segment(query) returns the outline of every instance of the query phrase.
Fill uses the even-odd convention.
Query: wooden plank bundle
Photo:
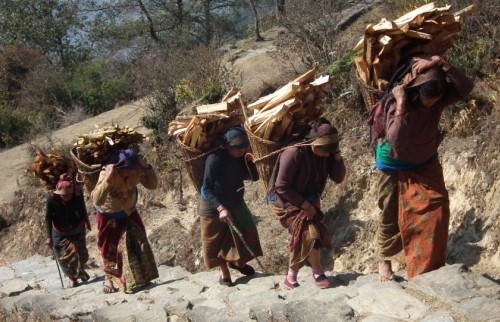
[[[61,174],[66,173],[74,177],[76,172],[76,164],[60,150],[55,150],[51,153],[47,154],[40,150],[37,150],[35,154],[34,161],[27,169],[26,171],[31,173],[36,176],[45,187],[50,190],[54,189]]]
[[[247,128],[251,130],[253,134],[265,140],[280,142],[288,133],[289,135],[296,123],[306,123],[320,116],[325,111],[325,107],[322,103],[330,89],[331,79],[329,75],[315,78],[318,71],[317,67],[309,71],[282,87],[272,94],[263,97],[252,103],[247,106],[247,110],[253,110],[254,114],[247,117],[246,124]]]
[[[144,135],[127,126],[111,125],[113,126],[99,127],[96,124],[96,130],[90,133],[78,135],[78,139],[74,145],[74,149],[76,152],[76,157],[82,162],[91,166],[101,166],[105,164],[111,155],[112,152],[120,149],[124,149],[128,148],[132,145],[142,143],[146,139]]]
[[[179,136],[179,140],[188,147],[202,151],[205,151],[210,148],[215,139],[231,127],[242,124],[242,118],[238,113],[242,110],[242,104],[241,93],[237,88],[233,88],[224,96],[223,101],[219,103],[197,106],[197,115],[185,116],[177,116],[169,125],[168,132],[170,135]]]
[[[384,18],[377,24],[369,24],[366,28],[363,36],[353,50],[357,51],[364,50],[363,56],[355,59],[355,63],[358,76],[365,84],[379,90],[384,91],[391,77],[401,63],[413,56],[422,54],[431,55],[442,54],[452,47],[456,36],[461,30],[461,18],[476,11],[478,6],[473,5],[454,13],[450,12],[451,5],[436,8],[435,3],[431,2],[412,11],[392,21]]]

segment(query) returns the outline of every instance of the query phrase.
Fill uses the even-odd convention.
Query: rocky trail
[[[105,295],[102,289],[104,275],[98,270],[88,270],[91,278],[87,283],[71,289],[62,289],[53,258],[38,255],[0,269],[0,321],[234,321],[378,321],[420,321],[424,322],[453,321],[500,321],[500,287],[497,283],[470,271],[460,264],[449,265],[433,272],[422,275],[409,282],[401,277],[401,281],[379,282],[376,274],[362,275],[352,272],[336,274],[326,273],[334,287],[320,291],[313,283],[310,268],[305,268],[300,271],[298,280],[301,286],[293,290],[286,290],[282,283],[284,275],[268,275],[258,272],[252,277],[233,274],[234,287],[218,286],[218,272],[211,271],[192,274],[179,267],[159,266],[160,277],[141,290],[133,294],[115,293]]]

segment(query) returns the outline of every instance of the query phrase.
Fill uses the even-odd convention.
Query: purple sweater
[[[333,153],[327,158],[315,156],[310,147],[289,148],[282,152],[278,160],[279,166],[274,185],[273,194],[276,198],[276,202],[283,208],[293,205],[300,207],[306,198],[313,196],[319,197],[323,191],[328,177],[336,183],[342,182],[346,173],[346,169],[343,160],[335,161]]]

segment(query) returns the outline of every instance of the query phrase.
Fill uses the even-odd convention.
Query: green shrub
[[[0,106],[0,148],[7,148],[22,143],[23,139],[29,134],[32,125],[25,117],[22,113],[16,112],[9,112],[4,109]]]

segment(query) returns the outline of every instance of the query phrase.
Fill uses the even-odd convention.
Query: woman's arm
[[[144,160],[140,158],[139,167],[141,172],[140,177],[140,183],[147,189],[152,190],[157,189],[158,185],[158,178],[156,172],[152,166]]]
[[[95,205],[99,206],[103,205],[107,198],[108,194],[110,190],[110,186],[107,180],[107,176],[106,171],[101,171],[99,177],[98,181],[94,189],[91,193],[91,197],[92,201]]]
[[[48,197],[46,200],[45,222],[45,226],[46,234],[48,238],[52,238],[52,234],[51,236],[52,231],[53,215],[54,211],[52,201],[52,197]]]

